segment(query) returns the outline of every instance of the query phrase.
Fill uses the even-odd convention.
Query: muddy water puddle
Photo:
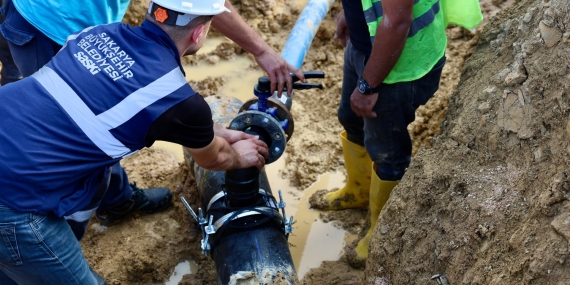
[[[192,274],[198,271],[198,266],[194,260],[188,260],[180,263],[176,266],[173,273],[170,278],[164,285],[177,285],[182,279],[184,275],[188,274]]]
[[[282,192],[286,205],[286,216],[294,216],[293,232],[289,237],[290,248],[293,260],[300,279],[312,268],[318,268],[323,260],[338,260],[342,252],[344,244],[356,238],[343,230],[336,228],[330,223],[324,223],[318,218],[319,214],[318,210],[311,209],[307,199],[316,191],[320,189],[330,189],[344,185],[345,178],[342,173],[325,173],[312,185],[302,191],[294,187],[289,186],[289,181],[281,177],[280,171],[285,165],[284,155],[277,161],[269,165],[265,169],[274,195],[278,198],[278,189]],[[197,66],[185,66],[187,80],[198,81],[211,77],[224,77],[225,83],[219,90],[218,94],[235,97],[244,102],[253,98],[253,87],[257,82],[257,78],[264,75],[261,71],[253,70],[249,67],[255,63],[244,55],[232,61],[221,60],[215,65],[207,62],[201,63]],[[165,150],[173,154],[180,163],[184,161],[182,147],[176,144],[165,142],[156,142],[153,147]],[[186,261],[178,265],[168,284],[178,284],[177,278],[189,273],[196,272],[192,268],[193,261]],[[216,46],[226,40],[222,38],[207,39],[205,47],[200,51],[206,54],[214,50]],[[304,5],[307,0],[296,0]]]
[[[300,280],[312,268],[316,268],[320,266],[321,262],[325,260],[338,260],[343,250],[344,245],[351,242],[356,237],[343,230],[335,227],[330,223],[324,223],[318,217],[320,210],[311,209],[308,201],[310,196],[319,189],[330,189],[344,185],[345,177],[341,172],[330,173],[326,173],[319,176],[318,180],[306,189],[301,192],[297,188],[289,186],[289,181],[282,178],[279,174],[280,169],[283,169],[285,160],[282,156],[278,161],[266,166],[266,173],[272,189],[274,193],[281,189],[286,205],[286,214],[294,217],[293,231],[290,235],[288,240],[290,245],[290,249],[296,270]]]
[[[201,62],[196,66],[192,66],[188,65],[184,66],[187,80],[198,81],[202,81],[208,77],[217,78],[224,78],[226,81],[219,90],[217,95],[231,96],[237,98],[243,102],[255,97],[253,93],[254,86],[257,82],[258,78],[265,75],[261,70],[252,69],[251,67],[257,64],[247,56],[238,56],[233,60],[220,60],[214,64],[205,60]],[[219,37],[214,37],[206,40],[203,48],[199,50],[198,54],[207,54],[215,50],[218,45],[229,40]],[[195,91],[200,92],[200,90]]]

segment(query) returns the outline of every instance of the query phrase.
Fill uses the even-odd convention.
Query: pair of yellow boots
[[[368,244],[378,219],[379,214],[382,208],[387,201],[393,188],[398,184],[398,181],[386,181],[379,178],[374,169],[371,159],[363,146],[350,142],[346,136],[346,130],[339,134],[341,138],[347,173],[346,185],[342,188],[333,192],[320,191],[316,193],[311,197],[310,202],[313,207],[324,210],[363,209],[369,208],[371,224],[370,228],[366,234],[359,242],[355,250],[357,259],[366,260],[368,256]]]

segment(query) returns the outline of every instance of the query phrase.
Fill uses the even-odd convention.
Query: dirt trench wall
[[[442,133],[435,138],[431,148],[419,150],[402,182],[395,189],[382,212],[371,242],[371,251],[366,270],[366,284],[437,284],[429,277],[444,272],[450,284],[570,284],[569,252],[570,232],[570,184],[569,180],[570,144],[569,100],[570,76],[568,72],[570,57],[570,1],[533,1],[527,0],[497,14],[485,28],[473,56],[467,61],[457,90],[451,98],[446,118],[441,127]]]

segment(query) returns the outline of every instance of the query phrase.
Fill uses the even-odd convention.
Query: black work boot
[[[104,224],[110,224],[118,221],[126,217],[133,212],[140,212],[150,214],[165,210],[172,204],[172,193],[166,188],[153,188],[139,189],[136,185],[136,183],[131,183],[130,185],[133,191],[131,198],[123,204],[113,209],[97,209],[96,214],[99,221]]]

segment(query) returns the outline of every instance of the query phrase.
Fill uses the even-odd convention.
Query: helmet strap
[[[152,18],[161,23],[169,25],[184,26],[194,19],[200,16],[194,15],[177,12],[166,8],[159,5],[151,1],[149,5],[149,8],[147,12]]]

